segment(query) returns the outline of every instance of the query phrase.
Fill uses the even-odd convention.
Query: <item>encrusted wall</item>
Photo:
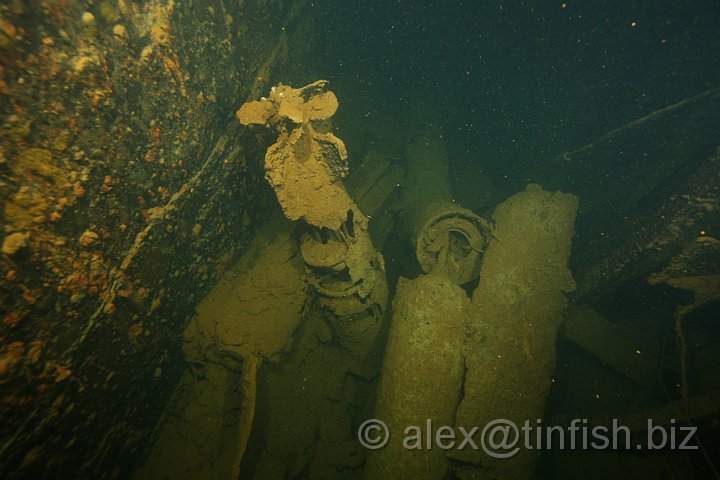
[[[257,140],[237,125],[233,113],[253,91],[266,91],[291,53],[289,38],[298,23],[301,2],[211,0],[200,2],[110,0],[83,2],[75,0],[12,1],[0,5],[0,196],[2,221],[0,359],[0,469],[4,478],[124,478],[132,472],[150,441],[150,433],[182,369],[181,334],[195,306],[227,267],[243,253],[272,199],[257,159]]]

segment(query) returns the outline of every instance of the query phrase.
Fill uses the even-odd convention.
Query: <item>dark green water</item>
[[[311,8],[324,10],[325,22],[318,22],[319,40],[312,46],[307,62],[330,81],[342,104],[336,118],[340,133],[350,147],[351,159],[356,159],[377,140],[365,133],[378,119],[391,118],[401,123],[403,112],[419,108],[441,128],[447,140],[457,201],[481,213],[530,182],[575,193],[582,199],[575,246],[611,249],[631,233],[633,219],[672,193],[688,171],[711,155],[717,147],[720,75],[720,6],[714,1],[674,2],[448,2],[348,2],[341,5],[311,4]],[[477,194],[490,181],[493,191]],[[582,260],[582,251],[573,260]]]

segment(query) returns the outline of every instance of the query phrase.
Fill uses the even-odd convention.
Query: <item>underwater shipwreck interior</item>
[[[4,0],[0,6],[0,270],[0,477],[10,479],[442,479],[720,479],[720,6],[716,1],[544,2],[253,0]]]

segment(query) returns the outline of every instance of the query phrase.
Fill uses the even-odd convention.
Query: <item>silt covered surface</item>
[[[131,472],[150,440],[150,433],[181,371],[181,334],[193,308],[248,245],[270,196],[261,188],[262,170],[256,161],[255,140],[232,125],[233,109],[262,78],[258,71],[270,73],[288,54],[278,48],[289,13],[268,1],[243,2],[242,8],[222,3],[104,1],[93,3],[48,0],[37,2],[11,1],[0,6],[0,193],[2,212],[0,379],[2,386],[0,468],[17,476],[125,477]]]

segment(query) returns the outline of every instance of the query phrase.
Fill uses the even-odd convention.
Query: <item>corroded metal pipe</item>
[[[389,443],[381,449],[369,451],[364,472],[364,479],[443,479],[449,471],[449,464],[444,451],[437,448],[427,450],[424,436],[428,420],[437,426],[452,425],[454,413],[459,401],[464,372],[462,348],[466,320],[470,302],[464,290],[447,277],[439,274],[430,274],[410,281],[401,277],[393,304],[393,315],[374,414],[376,418],[386,423],[391,433]],[[416,426],[424,433],[419,445],[403,443],[405,428]]]

